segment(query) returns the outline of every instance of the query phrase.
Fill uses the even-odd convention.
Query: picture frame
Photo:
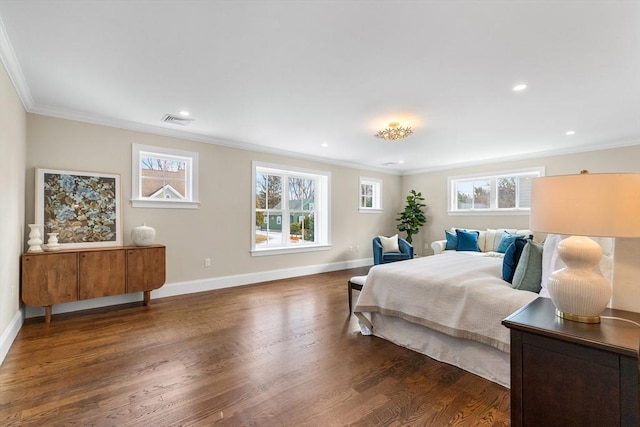
[[[120,185],[120,175],[116,174],[36,168],[36,179],[35,222],[43,226],[45,243],[47,233],[58,233],[58,242],[61,249],[122,246],[122,231]]]

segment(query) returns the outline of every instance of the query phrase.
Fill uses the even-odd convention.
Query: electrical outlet
[[[204,261],[204,266],[207,268],[211,267],[211,259],[209,258],[205,258]]]

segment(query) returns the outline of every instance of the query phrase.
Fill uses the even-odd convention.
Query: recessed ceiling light
[[[321,146],[324,147],[328,147],[328,143],[324,142],[326,143],[322,143]]]
[[[404,164],[404,160],[399,160],[398,163],[400,164]]]
[[[186,117],[190,115],[191,114],[187,111],[183,110],[184,111],[180,111],[179,113],[181,116],[185,116]]]
[[[512,90],[517,92],[525,90],[527,87],[527,85],[525,84],[518,84],[512,88]]]
[[[568,136],[576,135],[574,134],[577,133],[573,130],[569,130],[564,133]]]

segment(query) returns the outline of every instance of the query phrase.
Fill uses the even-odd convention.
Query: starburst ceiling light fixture
[[[384,139],[393,141],[405,138],[413,134],[413,129],[408,126],[403,127],[397,122],[393,122],[389,124],[389,127],[378,131],[375,135],[376,137]]]

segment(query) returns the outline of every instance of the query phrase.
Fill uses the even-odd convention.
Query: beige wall
[[[515,161],[499,162],[478,166],[458,168],[448,170],[404,176],[402,184],[403,194],[412,189],[422,192],[428,207],[429,222],[414,239],[416,250],[424,254],[431,254],[430,245],[432,241],[444,239],[444,230],[452,227],[485,228],[510,228],[529,229],[529,215],[447,215],[447,177],[479,173],[489,173],[531,167],[543,166],[547,175],[574,174],[585,168],[592,173],[622,173],[627,172],[640,173],[640,144],[627,147]],[[638,255],[640,251],[640,239],[619,239],[616,245],[616,264],[614,274],[614,293],[612,306],[618,308],[640,312],[640,263]]]
[[[172,283],[349,261],[371,257],[371,240],[374,235],[394,232],[396,208],[401,204],[399,193],[401,177],[301,160],[277,155],[267,154],[133,131],[32,114],[27,114],[27,171],[26,222],[34,221],[34,174],[37,167],[83,171],[116,173],[121,175],[122,211],[125,244],[131,244],[130,233],[132,227],[145,223],[155,228],[157,232],[156,242],[167,245],[167,282]],[[331,171],[331,250],[295,254],[254,257],[250,255],[251,192],[252,160]],[[131,143],[199,152],[199,210],[132,208],[129,202],[131,195]],[[383,180],[383,214],[359,214],[358,209],[359,176],[373,177]],[[204,258],[212,258],[212,268],[204,268]],[[349,251],[349,246],[359,246],[359,252]]]
[[[4,68],[0,62],[0,253],[0,332],[2,347],[0,354],[1,362],[13,339],[13,335],[21,325],[21,319],[17,319],[20,305],[19,291],[20,277],[20,255],[23,251],[24,227],[25,167],[26,139],[26,114],[22,104]]]

